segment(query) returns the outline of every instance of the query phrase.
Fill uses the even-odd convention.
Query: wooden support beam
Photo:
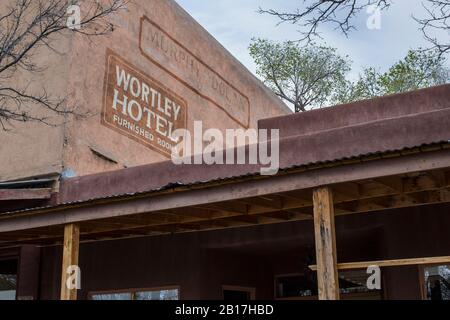
[[[216,185],[212,183],[180,192],[162,191],[158,193],[152,193],[150,202],[148,197],[143,195],[126,197],[112,201],[101,200],[51,208],[42,208],[20,213],[3,214],[0,218],[0,232],[10,232],[71,223],[77,223],[89,220],[98,220],[107,218],[162,211],[183,207],[200,207],[217,201],[226,202],[249,196],[256,197],[299,190],[314,188],[321,185],[334,185],[347,182],[368,180],[383,176],[399,175],[406,176],[411,172],[443,169],[448,170],[450,155],[450,149],[404,156],[400,158],[388,158],[373,162],[369,161],[359,163],[357,167],[339,166],[308,171],[296,172],[263,179],[246,179],[232,183],[223,183]],[[283,208],[287,208],[285,203]]]
[[[305,190],[301,192],[297,191],[293,191],[279,194],[279,196],[285,199],[283,202],[283,208],[290,208],[299,207],[312,206],[312,194],[309,190]]]
[[[242,204],[235,201],[229,201],[231,202],[210,203],[198,207],[200,208],[218,211],[220,212],[224,212],[225,211],[231,213],[247,214],[248,212],[248,205]]]
[[[344,270],[365,269],[370,266],[389,267],[401,266],[416,265],[441,264],[446,264],[450,263],[450,256],[442,256],[438,257],[431,257],[417,258],[403,259],[387,260],[371,261],[359,262],[341,263],[337,264],[338,270]],[[318,270],[317,269],[317,265],[310,265],[309,268],[314,271]]]
[[[251,198],[241,199],[236,202],[238,202],[248,204],[253,206],[257,206],[265,208],[275,209],[276,210],[280,210],[284,207],[282,201],[274,199],[274,200],[267,199],[263,197],[258,197],[256,198]]]
[[[30,200],[49,199],[51,196],[52,188],[40,188],[38,189],[0,189],[0,201],[13,200]]]
[[[440,171],[434,170],[436,171],[431,171],[427,172],[427,176],[433,181],[434,181],[435,185],[439,187],[439,188],[446,187],[450,186],[450,184],[448,180],[444,171]]]
[[[242,216],[238,216],[231,218],[226,219],[229,221],[241,223],[241,224],[256,225],[260,223],[263,219],[263,217],[255,215],[249,216],[251,215],[240,215]]]
[[[67,285],[67,281],[70,275],[66,272],[70,266],[78,266],[79,246],[79,240],[80,232],[79,225],[75,224],[67,224],[64,229],[63,257],[62,266],[61,289],[61,300],[77,300],[77,289],[69,289]]]
[[[344,201],[350,199],[358,199],[362,197],[360,187],[357,183],[347,183],[345,184],[338,185],[333,187],[333,192],[335,201]]]
[[[315,242],[316,252],[317,272],[319,296],[319,300],[339,300],[339,285],[337,267],[336,244],[336,240],[334,220],[334,211],[332,191],[329,187],[321,187],[313,190],[314,216]]]
[[[372,180],[375,181],[375,182],[387,187],[391,190],[397,193],[403,193],[404,189],[403,188],[403,182],[401,178],[399,177],[382,177],[380,178],[376,178]]]

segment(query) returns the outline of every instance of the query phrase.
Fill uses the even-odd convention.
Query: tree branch
[[[52,44],[56,37],[63,35],[63,33],[71,31],[86,37],[106,35],[114,30],[114,26],[108,20],[109,16],[125,8],[129,0],[76,0],[82,11],[82,15],[77,28],[71,28],[67,21],[69,17],[67,12],[70,2],[66,0],[15,0],[12,4],[6,8],[5,12],[0,18],[0,98],[1,104],[0,115],[1,127],[5,130],[5,124],[14,121],[38,121],[48,123],[47,118],[38,116],[37,108],[46,109],[57,114],[75,112],[64,105],[67,99],[50,97],[45,91],[40,94],[28,92],[28,86],[22,87],[12,80],[17,74],[18,69],[34,74],[44,71],[45,67],[36,63],[35,58],[37,50],[42,47],[57,52]],[[22,107],[27,107],[33,109],[25,112]]]

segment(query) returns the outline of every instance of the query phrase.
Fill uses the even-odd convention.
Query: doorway
[[[243,301],[254,300],[255,298],[255,288],[244,287],[234,286],[222,286],[222,290],[223,300],[234,301]]]

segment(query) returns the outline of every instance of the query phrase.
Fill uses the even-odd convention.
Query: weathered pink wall
[[[151,1],[139,0],[128,6],[128,11],[116,16],[113,20],[119,27],[112,35],[91,43],[76,37],[71,57],[70,72],[72,76],[69,86],[71,100],[96,115],[86,120],[76,120],[70,123],[67,129],[67,141],[64,154],[64,166],[72,169],[79,175],[168,160],[166,156],[106,127],[100,125],[100,114],[102,106],[106,52],[108,48],[146,75],[160,83],[186,101],[188,113],[187,123],[188,129],[193,130],[193,121],[202,120],[205,128],[212,127],[224,130],[228,128],[242,128],[239,122],[232,118],[235,114],[239,121],[243,119],[242,112],[233,105],[225,107],[223,97],[212,89],[204,86],[199,90],[189,69],[164,55],[155,48],[149,49],[151,37],[148,33],[150,27],[153,31],[157,30],[150,21],[160,26],[167,34],[159,32],[169,44],[186,53],[192,58],[198,58],[203,63],[199,68],[201,73],[215,74],[204,66],[208,66],[249,99],[249,127],[257,127],[258,119],[289,113],[286,106],[271,92],[266,88],[180,7],[174,1],[160,0]],[[93,146],[108,153],[118,164],[111,163],[93,154],[89,147]],[[211,98],[228,109],[224,111],[206,98]],[[139,36],[142,22],[142,42]]]
[[[287,114],[291,112],[280,100],[247,70],[192,18],[172,0],[135,0],[126,10],[110,18],[116,26],[115,32],[107,36],[87,40],[79,35],[67,34],[58,46],[64,49],[62,57],[45,52],[38,58],[50,63],[49,70],[34,80],[40,85],[45,85],[47,91],[68,97],[68,106],[76,106],[79,114],[90,113],[89,117],[70,116],[65,124],[52,129],[42,124],[27,124],[20,126],[11,134],[0,132],[0,181],[64,172],[70,176],[77,176],[167,160],[167,156],[101,124],[101,114],[103,105],[107,50],[111,50],[129,64],[145,75],[157,81],[186,102],[188,111],[187,128],[192,129],[194,120],[202,120],[205,128],[213,127],[223,130],[230,128],[257,127],[258,119]],[[183,52],[196,63],[201,77],[216,77],[224,82],[232,98],[230,104],[214,87],[198,86],[191,70],[151,46],[151,33],[155,23],[164,31],[160,35],[172,46]],[[109,161],[99,154],[115,161]],[[239,105],[236,101],[245,102]]]
[[[24,123],[12,122],[6,125],[9,131],[5,131],[0,128],[0,181],[6,181],[10,180],[58,173],[62,170],[63,124],[63,117],[55,117],[55,114],[44,109],[33,106],[26,106],[22,105],[20,111],[28,112],[32,116],[49,117],[48,121],[55,126],[50,126],[37,122],[28,122]],[[26,72],[19,67],[13,78],[2,80],[1,86],[11,86],[18,90],[28,88],[27,93],[32,93],[40,97],[44,91],[55,97],[65,97],[68,86],[68,71],[67,58],[72,42],[72,33],[65,33],[52,42],[54,47],[58,48],[59,53],[41,47],[33,52],[34,56],[33,62],[40,68],[42,72]],[[1,0],[0,5],[0,17],[7,9],[16,0]],[[8,106],[14,108],[14,103]]]

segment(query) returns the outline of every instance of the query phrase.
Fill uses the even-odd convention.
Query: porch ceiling
[[[0,219],[0,246],[22,243],[49,244],[61,243],[63,236],[63,224],[77,222],[81,229],[81,239],[85,241],[100,240],[139,236],[150,236],[170,233],[189,232],[260,225],[312,219],[313,215],[312,190],[317,185],[330,185],[333,191],[336,216],[439,203],[450,202],[450,150],[442,150],[398,158],[394,158],[319,170],[286,174],[280,177],[231,182],[188,189],[177,192],[168,190],[156,195],[149,194],[131,196],[125,199],[105,199],[96,203],[60,208],[44,209],[39,212],[26,212],[12,216],[5,216]],[[388,175],[390,171],[398,174]]]

